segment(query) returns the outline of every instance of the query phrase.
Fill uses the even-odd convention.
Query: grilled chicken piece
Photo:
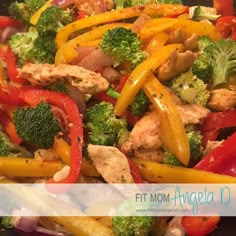
[[[158,149],[162,147],[162,142],[160,136],[160,123],[161,123],[159,115],[156,111],[153,111],[141,118],[136,124],[130,134],[127,141],[122,145],[122,150],[127,153],[131,153],[134,151],[139,152],[137,151],[143,149],[146,150],[154,150],[158,153]],[[186,105],[177,105],[178,112],[184,125],[191,124],[196,124],[200,123],[202,119],[206,117],[210,111],[207,109],[201,106],[193,104],[188,104]]]
[[[27,63],[23,67],[19,69],[19,77],[24,78],[34,85],[48,85],[60,80],[64,81],[68,81],[73,86],[79,89],[81,92],[93,95],[99,92],[106,90],[109,86],[109,82],[102,77],[99,73],[96,73],[75,65],[69,65],[63,64],[59,65],[43,64],[35,64]]]
[[[217,111],[221,111],[228,110],[232,109],[236,107],[236,90],[220,89],[214,89],[216,90],[212,90],[211,93],[210,99],[208,103],[208,106],[213,109]]]
[[[177,50],[173,50],[170,54],[170,55],[166,62],[161,65],[157,70],[156,73],[157,73],[157,77],[162,81],[166,81],[171,79],[176,76],[187,71],[193,64],[195,60],[197,57],[197,53],[191,52],[193,51],[188,50],[184,52],[180,52]]]
[[[132,183],[134,182],[132,177],[130,173],[130,168],[126,156],[115,147],[96,145],[89,144],[88,147],[88,152],[91,159],[94,165],[98,171],[102,176],[108,183]]]

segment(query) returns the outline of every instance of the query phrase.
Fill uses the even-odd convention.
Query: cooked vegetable
[[[126,135],[127,131],[127,123],[125,119],[120,119],[115,116],[112,104],[107,102],[102,102],[100,103],[95,105],[91,107],[86,110],[86,115],[88,120],[87,127],[89,130],[89,142],[93,144],[111,146],[116,143],[118,143],[121,138],[122,140],[122,134]]]
[[[178,166],[173,166],[162,164],[156,162],[140,160],[141,159],[133,159],[133,161],[139,170],[143,178],[151,182],[158,183],[219,183],[236,183],[236,178],[227,175],[217,174],[211,172],[200,170],[196,170],[191,168],[187,168]]]
[[[112,223],[115,235],[118,236],[148,236],[149,232],[151,231],[152,221],[152,217],[144,216],[132,216],[128,217],[116,216],[112,218]]]
[[[220,220],[220,216],[186,216],[182,218],[182,222],[181,223],[185,231],[188,236],[206,236],[208,235],[215,230]]]
[[[212,78],[213,87],[217,86],[217,85],[226,83],[231,75],[236,72],[236,60],[235,62],[236,54],[236,42],[232,40],[228,39],[222,39],[213,43],[206,47],[201,55],[197,59],[194,63],[192,68],[193,74],[194,74],[201,79],[205,80],[208,78]]]
[[[11,3],[9,6],[8,10],[10,15],[14,17],[18,20],[22,22],[28,26],[30,25],[29,20],[30,22],[30,17],[42,6],[45,4],[46,0],[25,0],[24,2],[20,2],[16,1]]]
[[[184,126],[181,120],[175,104],[170,94],[162,84],[157,80],[155,76],[150,75],[147,81],[144,86],[144,90],[146,94],[153,104],[159,115],[161,120],[160,131],[160,137],[163,143],[164,147],[168,148],[178,159],[180,162],[186,166],[188,165],[190,158],[190,149],[188,140]]]
[[[148,99],[146,95],[143,90],[140,90],[138,94],[135,97],[133,101],[130,105],[128,110],[130,110],[130,112],[134,115],[143,115],[145,112],[147,108],[148,103]]]
[[[194,127],[188,126],[187,128],[186,126],[187,135],[189,143],[190,149],[190,161],[188,166],[191,167],[197,163],[200,159],[203,153],[202,140],[203,136],[202,136],[200,131],[196,130]],[[163,160],[164,165],[165,164],[177,166],[182,166],[182,165],[175,156],[169,150],[165,150],[165,156]]]
[[[213,6],[217,11],[217,13],[222,15],[223,16],[233,16],[234,14],[234,4],[233,0],[223,0],[225,1],[219,0],[213,0]]]
[[[5,156],[5,157],[9,156],[14,157],[32,157],[32,154],[23,147],[18,145],[16,145],[12,143],[7,135],[1,131],[0,132],[0,156]]]
[[[207,84],[206,84],[200,79],[196,76],[194,76],[190,69],[189,71],[178,76],[170,81],[170,88],[183,100],[191,104],[197,104],[205,107],[210,96],[210,92],[207,89]]]
[[[66,85],[66,84],[61,81],[58,81],[50,85],[44,87],[45,89],[50,90],[56,91],[59,92],[65,93],[67,94],[68,93],[68,89]]]
[[[138,38],[137,34],[128,29],[122,27],[119,27],[112,29],[105,32],[103,36],[101,41],[100,46],[103,52],[108,55],[112,56],[113,60],[114,66],[118,66],[119,64],[123,62],[128,61],[131,63],[132,68],[136,67],[144,58],[145,60],[145,55],[142,51],[141,46],[142,41]]]
[[[192,19],[196,21],[207,20],[215,21],[216,20],[221,16],[219,15],[218,15],[213,11],[217,11],[213,8],[211,8],[202,6],[198,6],[196,7],[190,8],[190,10],[193,9],[193,14]]]
[[[70,12],[66,10],[63,10],[58,7],[53,6],[49,6],[45,11],[43,11],[36,25],[36,28],[40,36],[41,35],[46,35],[50,34],[54,36],[62,27],[72,22],[72,18]]]
[[[207,35],[205,35],[198,37],[198,38],[197,42],[200,53],[202,53],[205,48],[213,42],[211,38]]]
[[[13,116],[13,120],[17,130],[18,135],[24,139],[28,143],[44,148],[48,148],[53,145],[54,137],[60,132],[60,128],[58,122],[54,117],[49,104],[45,102],[42,102],[35,107],[22,108],[18,108],[14,111]]]
[[[54,58],[56,51],[55,45],[54,42],[54,38],[50,36],[42,36],[44,37],[39,36],[37,31],[33,28],[31,28],[28,32],[24,33],[19,33],[12,36],[9,42],[10,45],[12,50],[19,58],[19,64],[22,65],[26,62],[39,63],[46,63],[53,64],[54,62]]]
[[[129,111],[134,115],[143,115],[145,112],[147,108],[148,103],[148,99],[143,90],[140,90],[140,91],[135,97],[133,101],[128,108]],[[114,89],[110,87],[107,92],[107,96],[108,95],[112,97],[117,100],[119,98],[120,94],[120,93],[115,90]]]
[[[1,223],[5,228],[10,228],[8,229],[13,228],[13,226],[11,222],[11,218],[13,217],[10,216],[6,216],[2,218]]]
[[[182,1],[180,0],[114,0],[116,9],[120,9],[122,8],[134,6],[139,5],[155,3],[173,4],[182,4]]]

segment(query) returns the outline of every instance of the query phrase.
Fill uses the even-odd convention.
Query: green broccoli
[[[213,42],[211,38],[207,35],[205,35],[198,37],[198,38],[197,42],[200,53],[202,53],[204,49],[208,46]]]
[[[231,75],[236,72],[236,42],[230,39],[222,39],[212,43],[204,49],[203,53],[197,58],[192,67],[192,71],[198,78],[202,79],[211,78],[212,82],[212,87],[222,84],[226,83]]]
[[[48,36],[41,37],[35,29],[36,28],[29,28],[31,29],[27,32],[18,33],[14,35],[13,34],[9,42],[9,43],[13,52],[19,57],[19,64],[22,65],[26,62],[39,63],[46,63],[53,64],[54,62],[55,55],[56,51],[56,49],[54,41],[54,37]]]
[[[189,70],[190,71],[186,72],[175,78],[170,81],[170,88],[183,100],[188,102],[189,103],[197,104],[202,106],[206,106],[208,100],[210,95],[209,91],[207,89],[207,84],[206,84],[200,79],[196,76]]]
[[[190,12],[193,11],[192,21],[193,20],[195,21],[208,20],[214,21],[221,16],[214,13],[211,13],[210,10],[213,9],[214,11],[214,8],[211,8],[202,6],[198,6],[196,7],[192,7],[190,8]]]
[[[114,0],[116,9],[122,9],[120,8],[130,7],[138,5],[149,4],[156,3],[173,4],[182,4],[182,1],[180,0]]]
[[[119,139],[123,137],[123,133],[124,135],[127,131],[127,123],[125,119],[123,118],[121,119],[116,117],[114,113],[113,106],[111,103],[106,102],[103,102],[96,104],[86,110],[86,116],[88,120],[87,127],[89,131],[89,142],[93,144],[111,146],[116,143],[119,143]]]
[[[11,222],[11,218],[13,217],[9,216],[4,216],[6,217],[2,217],[1,224],[4,228],[10,229],[13,228],[13,224]]]
[[[130,112],[134,115],[143,115],[145,112],[147,108],[148,104],[148,99],[146,95],[143,90],[140,90],[138,94],[135,97],[133,101],[129,106],[128,108]],[[120,93],[115,90],[111,87],[107,90],[107,95],[108,95],[112,97],[117,100],[119,98],[120,94]]]
[[[61,131],[58,121],[55,119],[51,110],[51,106],[47,103],[43,102],[34,107],[22,108],[18,108],[14,111],[13,115],[13,119],[18,135],[25,140],[25,142],[38,146],[42,148],[47,148],[51,147],[54,141],[54,137]]]
[[[0,156],[4,156],[19,157],[32,157],[32,154],[23,147],[22,147],[18,145],[13,144],[10,140],[10,139],[7,134],[6,134],[1,131],[0,132]]]
[[[195,127],[191,125],[187,125],[189,126],[186,126],[186,130],[190,148],[190,161],[188,167],[191,167],[195,165],[200,159],[203,154],[202,139],[203,137],[200,131],[195,128]],[[182,165],[178,160],[170,151],[166,150],[165,151],[165,156],[162,162],[169,165],[182,166]]]
[[[20,2],[16,1],[11,3],[8,8],[9,15],[22,22],[28,26],[30,26],[30,22],[29,22],[32,15],[42,6],[46,3],[46,0],[25,0],[24,2]]]
[[[51,35],[55,36],[58,31],[64,26],[72,22],[72,17],[69,11],[65,10],[62,10],[61,8],[54,6],[52,6],[43,11],[36,25],[36,28],[40,36],[41,35]]]
[[[152,226],[152,217],[146,216],[129,216],[125,217],[121,216],[116,216],[112,218],[112,223],[114,232],[116,236],[148,236]]]
[[[61,92],[67,94],[68,90],[67,85],[61,81],[58,81],[50,85],[44,87],[44,89],[56,91]]]
[[[144,60],[146,56],[142,50],[141,45],[141,41],[138,37],[136,33],[132,32],[130,29],[126,29],[122,27],[118,27],[113,29],[112,29],[105,32],[103,36],[101,41],[100,46],[102,50],[105,54],[110,55],[113,59],[114,66],[118,66],[121,62],[127,61],[131,63],[131,67],[133,68],[135,67]]]
[[[128,108],[133,115],[143,115],[145,112],[147,108],[148,104],[148,99],[144,91],[142,90],[141,89],[135,97],[133,101],[129,106]]]
[[[33,13],[34,13],[44,5],[47,1],[48,0],[24,0],[25,3],[27,7],[33,15]]]
[[[175,166],[183,166],[183,164],[177,159],[175,155],[168,150],[166,148],[163,160],[163,163],[168,165]]]

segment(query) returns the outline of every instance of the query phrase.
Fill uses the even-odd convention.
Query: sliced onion
[[[37,226],[39,227],[36,227],[35,231],[39,233],[47,234],[50,235],[61,236],[65,236],[69,235],[69,234],[62,232],[64,233],[60,232],[59,232],[51,230],[41,227]]]
[[[26,232],[33,232],[36,228],[38,224],[39,218],[40,217],[34,216],[13,216],[11,220],[11,222],[15,228]]]
[[[64,9],[70,6],[71,5],[75,4],[79,1],[77,0],[54,0],[53,3],[54,5],[60,7],[62,9]]]

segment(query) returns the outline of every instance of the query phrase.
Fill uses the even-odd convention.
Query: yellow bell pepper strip
[[[177,23],[173,25],[173,26],[169,29],[174,30],[178,28],[182,28],[180,29],[187,35],[185,36],[189,36],[194,33],[198,36],[208,35],[211,39],[215,41],[220,39],[221,37],[220,33],[216,30],[215,26],[207,23],[205,22],[200,22],[189,20],[179,19]]]
[[[62,64],[66,64],[72,62],[78,55],[78,53],[76,49],[79,45],[82,46],[95,46],[99,45],[102,35],[108,30],[118,27],[131,28],[132,25],[127,23],[115,23],[113,24],[109,24],[98,27],[90,31],[80,35],[69,41],[62,46],[57,52],[55,58],[55,64],[57,65]]]
[[[53,0],[48,0],[43,6],[36,11],[30,19],[30,23],[33,25],[36,25],[43,11],[45,11],[48,7],[52,6]]]
[[[52,216],[54,217],[48,217],[49,220],[61,225],[75,236],[114,236],[112,229],[105,226],[100,223],[94,219],[95,218],[85,216],[81,217],[75,217],[77,216],[71,217],[56,217]]]
[[[116,104],[114,108],[114,111],[117,116],[122,116],[128,106],[133,100],[135,96],[143,86],[145,84],[148,75],[163,63],[165,62],[170,54],[171,51],[177,49],[181,48],[183,46],[180,44],[172,44],[163,47],[159,50],[152,56],[148,58],[138,65],[132,72],[124,86],[121,92]]]
[[[71,154],[70,145],[61,138],[55,138],[53,146],[53,149],[57,154],[66,164],[70,165],[70,158]],[[83,175],[94,177],[99,177],[100,175],[96,168],[88,161],[84,159],[82,161],[81,171]]]
[[[55,41],[58,49],[65,43],[66,43],[71,34],[76,31],[86,28],[97,25],[116,21],[138,16],[143,13],[150,15],[161,15],[165,16],[170,15],[176,15],[185,12],[186,6],[179,4],[145,4],[147,5],[137,6],[110,11],[81,19],[71,23],[65,26],[57,33]]]
[[[163,143],[177,158],[180,162],[186,166],[188,165],[190,157],[190,152],[189,143],[184,126],[180,117],[174,101],[169,93],[166,89],[153,74],[150,74],[149,78],[145,84],[143,88],[145,93],[153,104],[159,115],[161,119],[160,132],[160,136]]]
[[[217,174],[210,172],[200,170],[196,170],[191,168],[180,167],[167,165],[154,162],[141,160],[137,159],[133,159],[133,161],[139,170],[143,178],[151,182],[162,183],[236,183],[236,178],[231,176],[225,175]]]
[[[1,157],[0,155],[0,175],[11,177],[51,177],[58,171],[62,169],[64,165],[60,162],[52,161],[45,161],[41,162],[31,158],[11,157]]]
[[[160,18],[152,20],[151,20],[144,25],[142,29],[141,29],[139,34],[141,38],[141,39],[145,39],[149,38],[153,36],[159,32],[165,31],[165,30],[169,29],[169,28],[174,26],[178,21],[177,19],[169,18]]]
[[[153,55],[160,49],[164,46],[167,41],[169,37],[169,35],[163,32],[160,32],[156,34],[151,40],[148,44],[145,50],[148,54],[148,55],[152,56]]]

